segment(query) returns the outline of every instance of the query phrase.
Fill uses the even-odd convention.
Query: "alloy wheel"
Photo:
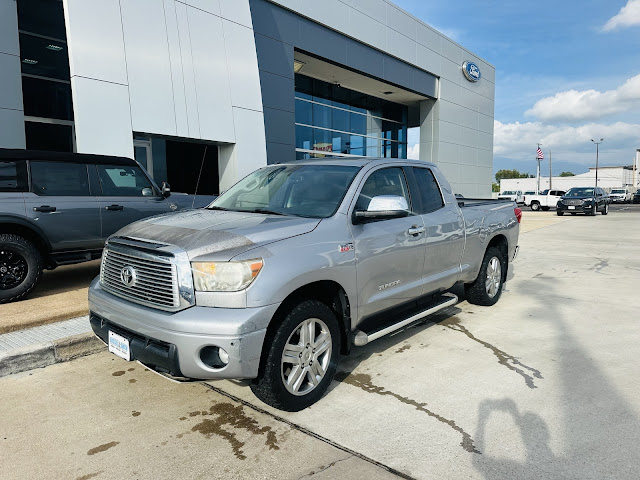
[[[331,334],[326,324],[318,318],[311,318],[303,321],[293,331],[286,342],[281,359],[281,374],[284,387],[292,394],[298,396],[306,395],[318,386],[325,376],[331,359],[332,345]]]
[[[487,266],[487,272],[486,276],[485,287],[487,294],[490,298],[494,298],[499,290],[502,279],[501,265],[499,259],[496,257],[492,257]]]
[[[0,251],[0,290],[8,290],[19,286],[26,278],[28,271],[28,265],[26,259],[21,255],[10,250]]]

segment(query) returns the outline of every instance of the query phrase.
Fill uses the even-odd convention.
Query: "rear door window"
[[[22,160],[0,160],[0,192],[23,192],[27,191],[28,184],[27,175],[26,161]]]
[[[444,203],[440,189],[440,188],[431,170],[427,168],[413,167],[413,171],[415,176],[419,191],[420,198],[422,204],[420,214],[424,214],[433,212],[443,207]]]
[[[150,180],[138,166],[120,166],[98,165],[97,169],[103,196],[130,196],[135,197],[154,196],[156,193]]]
[[[31,161],[32,192],[40,196],[90,196],[87,168],[85,164],[58,162],[53,162]]]

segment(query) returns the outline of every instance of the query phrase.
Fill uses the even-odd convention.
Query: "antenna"
[[[205,145],[205,148],[203,156],[199,173],[198,177],[195,191],[192,203],[192,210],[194,207],[197,193],[199,186],[200,181],[204,163],[206,156],[208,145]]]

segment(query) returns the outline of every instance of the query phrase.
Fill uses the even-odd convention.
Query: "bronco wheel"
[[[500,297],[503,289],[504,279],[507,265],[505,260],[499,249],[495,247],[490,247],[486,252],[477,278],[473,283],[465,285],[466,298],[470,303],[478,305],[489,306],[494,305]]]
[[[272,407],[287,411],[299,411],[313,404],[321,398],[330,384],[336,370],[340,347],[340,334],[337,320],[331,309],[321,302],[314,300],[306,300],[294,307],[286,316],[278,328],[264,340],[267,350],[263,356],[263,364],[258,377],[251,386],[253,393],[261,400]]]
[[[11,234],[0,234],[0,304],[19,300],[30,292],[36,285],[41,277],[42,269],[42,256],[33,243],[22,237]]]
[[[530,206],[531,210],[535,211],[539,211],[541,207],[540,206],[539,202],[532,202]]]

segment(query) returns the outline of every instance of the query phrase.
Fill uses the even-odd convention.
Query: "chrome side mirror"
[[[409,209],[408,204],[405,198],[401,196],[389,195],[380,195],[372,198],[366,211],[362,210],[355,210],[355,219],[359,221],[399,218],[404,217],[409,215]]]

